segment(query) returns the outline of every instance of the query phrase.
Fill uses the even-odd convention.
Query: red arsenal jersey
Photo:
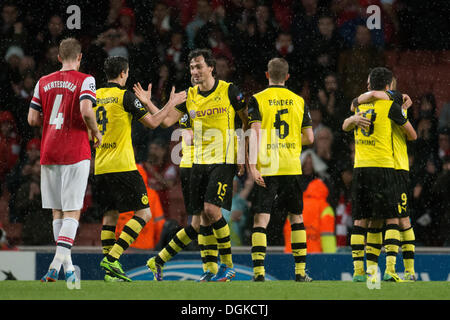
[[[43,113],[43,130],[41,144],[41,165],[64,165],[73,164],[83,160],[91,159],[91,153],[87,130],[80,111],[80,101],[83,99],[89,99],[96,105],[96,91],[95,80],[92,76],[73,70],[67,71],[58,71],[41,78],[36,85],[30,107]]]

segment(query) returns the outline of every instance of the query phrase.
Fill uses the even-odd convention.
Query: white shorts
[[[84,160],[77,163],[69,165],[41,165],[41,185],[42,207],[45,208],[67,211],[72,211],[81,210],[83,206],[85,193],[90,170],[90,160]]]

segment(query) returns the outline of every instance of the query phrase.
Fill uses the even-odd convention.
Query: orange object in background
[[[321,237],[326,236],[330,236],[334,237],[335,223],[334,213],[327,201],[329,190],[323,181],[319,179],[313,179],[303,194],[303,220],[307,235],[307,253],[317,253],[329,251],[322,248],[322,241]],[[291,247],[291,228],[289,220],[287,218],[283,230],[285,242],[285,248],[284,252],[288,253],[292,252]]]
[[[137,238],[130,246],[135,248],[144,249],[153,249],[159,241],[162,229],[165,221],[162,206],[157,192],[154,190],[148,187],[148,178],[145,169],[139,164],[137,164],[137,168],[141,175],[147,188],[148,199],[152,217],[139,234]],[[135,212],[132,211],[128,212],[120,213],[116,228],[116,238],[118,238],[124,226],[133,216]]]

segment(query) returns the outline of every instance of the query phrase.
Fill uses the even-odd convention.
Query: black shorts
[[[110,173],[95,175],[95,181],[97,193],[97,199],[100,211],[104,213],[108,211],[115,210],[119,211],[119,213],[130,211],[135,211],[147,208],[149,208],[149,203],[146,186],[139,172],[135,171],[120,172],[114,173]]]
[[[186,213],[189,215],[193,215],[193,213],[192,208],[190,204],[191,198],[190,190],[191,190],[190,184],[192,168],[182,167],[180,167],[180,175],[181,185],[184,202]],[[199,214],[200,212],[196,213]]]
[[[266,187],[263,187],[255,184],[256,192],[256,203],[253,204],[255,213],[271,213],[276,200],[277,205],[276,207],[277,211],[286,211],[292,214],[301,214],[303,209],[303,204],[301,184],[301,175],[282,175],[280,176],[267,176],[263,177]]]
[[[190,203],[193,214],[198,214],[204,210],[204,203],[209,203],[228,210],[231,210],[232,199],[233,195],[233,179],[236,173],[236,164],[193,164],[191,174],[190,188],[191,194]]]
[[[396,172],[397,185],[398,195],[398,212],[401,218],[402,217],[408,217],[409,215],[408,209],[409,205],[410,194],[409,179],[409,172],[405,170],[395,170]]]
[[[352,214],[353,220],[368,219],[378,219],[399,218],[398,209],[398,192],[396,180],[397,180],[395,169],[391,168],[368,167],[366,168],[354,168],[353,172],[352,191]]]

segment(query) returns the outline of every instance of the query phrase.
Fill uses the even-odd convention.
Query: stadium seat
[[[438,53],[438,64],[446,64],[450,65],[450,50],[444,50]]]
[[[436,64],[436,55],[433,51],[419,50],[408,50],[401,53],[398,59],[398,65],[405,66],[428,66]]]
[[[398,61],[399,53],[397,50],[388,50],[384,52],[385,63],[388,68],[390,69],[394,68],[394,66],[398,65]]]
[[[20,245],[22,241],[22,234],[23,224],[21,223],[10,223],[5,225],[4,224],[4,229],[6,232],[7,238],[9,242],[9,244],[14,245]]]
[[[449,83],[441,82],[436,82],[433,87],[433,92],[435,96],[436,100],[437,108],[437,113],[439,114],[444,104],[445,103],[450,102],[450,96]]]
[[[102,225],[101,223],[80,223],[80,225],[78,229],[78,233],[76,237],[74,245],[99,246],[101,245],[101,241],[100,236]]]
[[[0,198],[0,224],[2,224],[4,225],[9,223],[9,208],[8,204],[9,200],[9,192],[5,189],[3,193]]]
[[[394,75],[397,79],[397,85],[398,89],[402,92],[407,93],[410,95],[414,93],[415,93],[417,87],[416,80],[416,71],[414,67],[406,66],[397,66],[393,68],[393,71]]]

